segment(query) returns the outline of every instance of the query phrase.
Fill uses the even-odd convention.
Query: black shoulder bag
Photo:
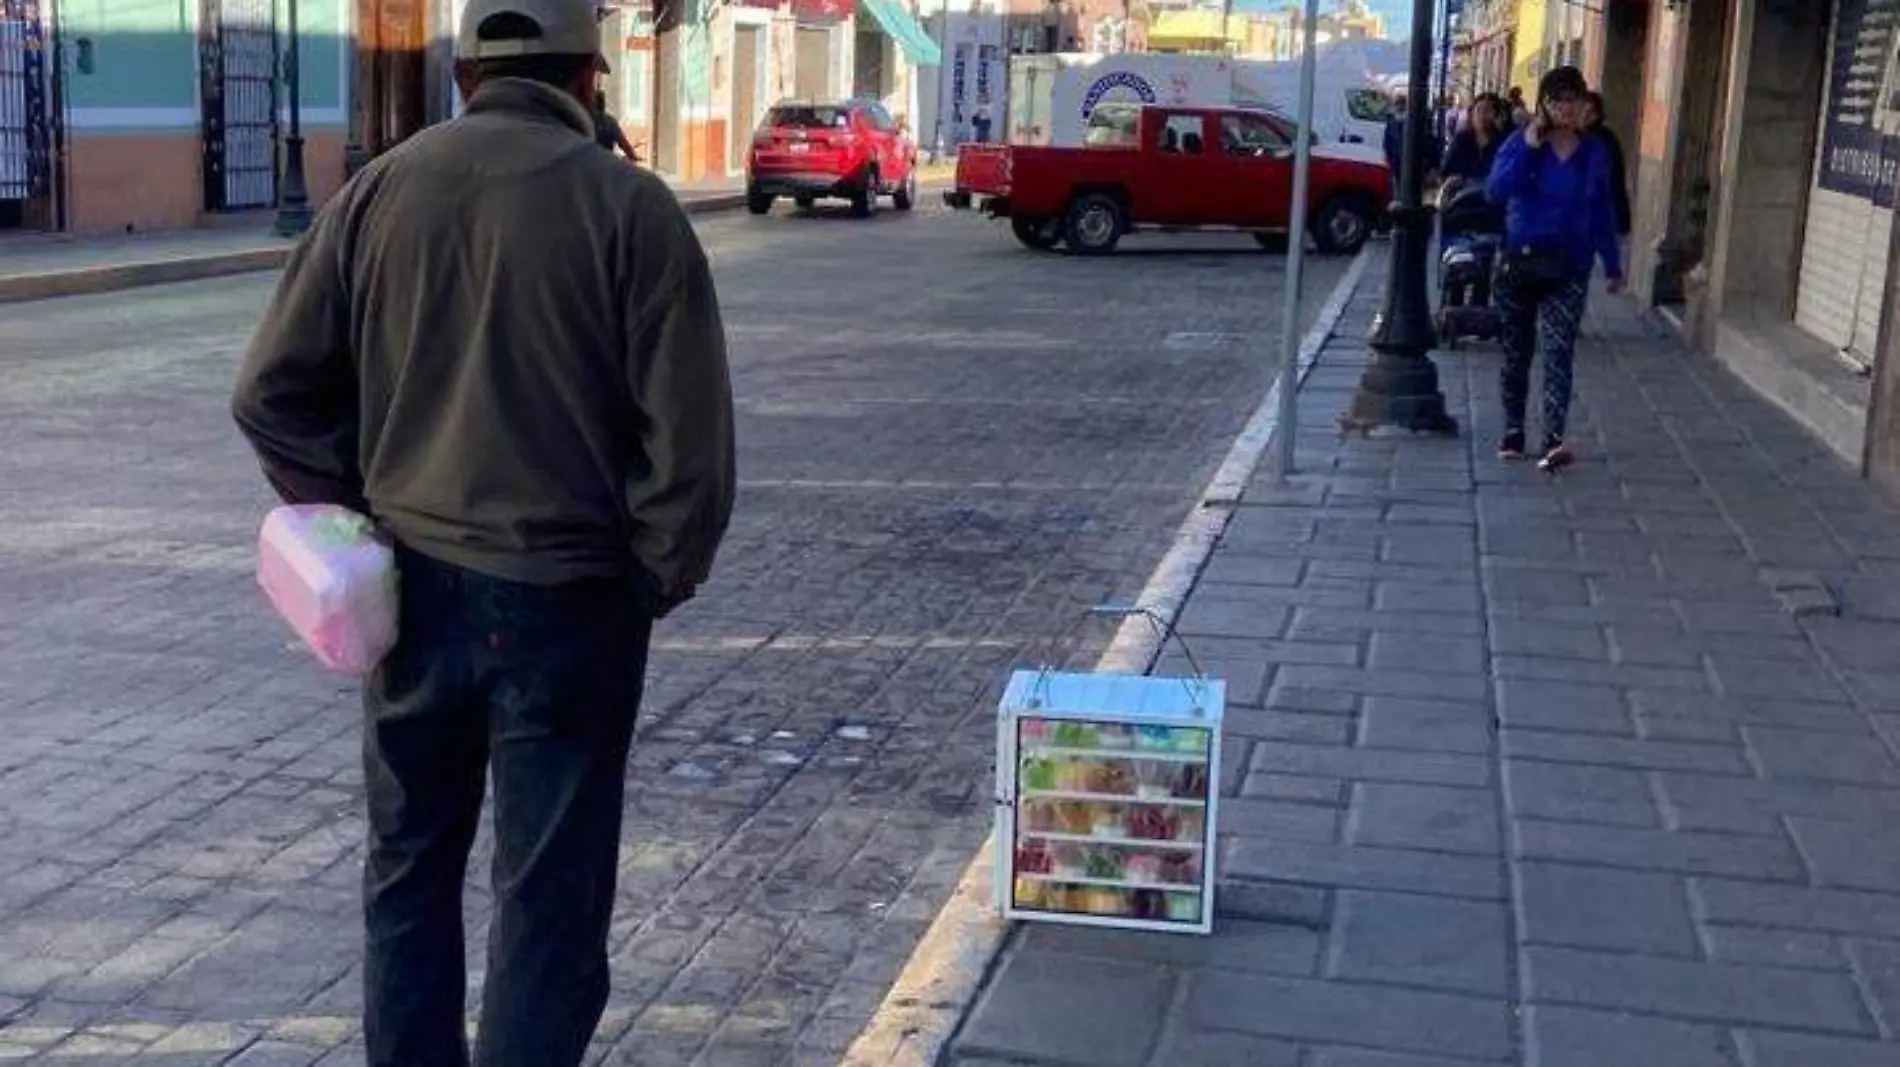
[[[1571,279],[1574,269],[1561,244],[1528,244],[1506,248],[1499,267],[1501,275],[1515,287],[1541,293],[1553,291]],[[1574,207],[1581,210],[1587,208],[1589,159],[1578,159],[1584,167],[1583,178],[1573,195]],[[1589,137],[1583,135],[1576,151],[1580,154],[1594,150]]]

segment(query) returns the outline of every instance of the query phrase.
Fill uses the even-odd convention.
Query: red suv
[[[785,100],[771,109],[755,134],[747,161],[747,207],[754,216],[768,214],[776,197],[789,196],[803,209],[821,198],[849,199],[855,215],[866,218],[876,212],[878,196],[890,195],[897,210],[909,211],[916,202],[916,150],[901,125],[876,101],[811,102]]]

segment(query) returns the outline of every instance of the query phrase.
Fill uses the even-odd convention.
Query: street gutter
[[[980,993],[1009,932],[992,903],[995,842],[993,834],[984,841],[878,1008],[841,1060],[839,1067],[941,1067],[960,1025]],[[1170,631],[1274,436],[1280,419],[1278,381],[1257,407],[1177,532],[1173,543],[1149,577],[1135,604],[1154,615],[1127,615],[1095,668],[1100,673],[1147,674],[1161,651],[1163,628]],[[1368,251],[1362,251],[1343,275],[1300,343],[1293,383],[1296,392],[1314,366],[1367,272]]]

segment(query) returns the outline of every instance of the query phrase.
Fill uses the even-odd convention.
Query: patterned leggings
[[[1588,278],[1577,279],[1552,289],[1532,290],[1511,281],[1507,274],[1499,278],[1495,298],[1503,323],[1501,341],[1503,352],[1501,387],[1506,432],[1522,432],[1525,428],[1531,362],[1541,340],[1543,366],[1543,431],[1548,437],[1564,437],[1573,384],[1574,351],[1588,295]]]

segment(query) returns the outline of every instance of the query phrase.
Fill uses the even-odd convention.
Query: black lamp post
[[[289,133],[285,140],[285,165],[280,191],[275,230],[281,236],[289,237],[301,234],[310,227],[311,217],[304,162],[304,140],[301,133],[298,0],[288,0],[289,48],[284,64],[285,83],[289,100]]]
[[[1393,207],[1394,233],[1384,307],[1368,340],[1373,354],[1348,410],[1339,417],[1342,430],[1366,432],[1383,424],[1444,435],[1457,435],[1459,425],[1447,412],[1436,369],[1429,355],[1437,340],[1429,302],[1427,276],[1432,214],[1423,202],[1430,101],[1434,5],[1425,0],[1413,4],[1409,76],[1398,203]]]

